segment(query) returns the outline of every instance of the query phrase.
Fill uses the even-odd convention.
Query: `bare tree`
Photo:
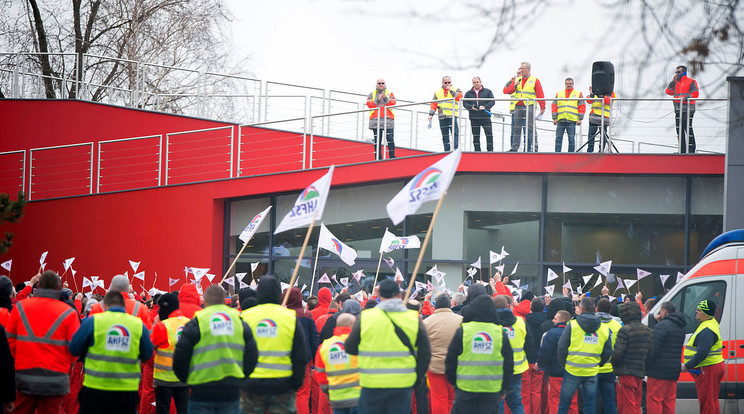
[[[0,0],[0,47],[3,51],[36,53],[19,60],[17,55],[4,57],[5,68],[24,66],[40,74],[45,98],[79,98],[145,107],[157,107],[177,112],[194,105],[193,95],[224,92],[235,88],[234,79],[203,76],[209,71],[246,76],[246,62],[231,59],[227,32],[232,17],[222,0],[72,0],[65,2],[54,0]],[[231,60],[236,66],[229,67]]]

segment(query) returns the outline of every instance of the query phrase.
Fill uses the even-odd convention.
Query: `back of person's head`
[[[130,284],[127,276],[123,275],[116,275],[112,280],[109,287],[109,291],[119,292],[123,294],[128,292]]]
[[[581,298],[580,305],[582,314],[583,313],[594,313],[595,311],[595,303],[593,299],[586,297],[582,299]]]
[[[672,302],[666,301],[668,302],[663,302],[660,306],[660,308],[670,314],[675,313],[676,313],[676,305]]]
[[[257,294],[255,290],[248,287],[247,288],[243,288],[238,291],[239,301],[241,304],[246,298],[250,297],[254,297],[254,299],[257,295]]]
[[[259,279],[257,289],[257,298],[259,304],[278,304],[282,301],[281,286],[279,281],[275,276],[265,275]]]
[[[568,311],[564,310],[560,310],[556,312],[556,317],[559,322],[567,322],[571,319],[571,315]]]
[[[644,309],[646,312],[652,308],[655,304],[655,299],[653,298],[648,298],[644,303]]]
[[[235,294],[230,297],[230,306],[234,308],[237,308],[239,304],[239,295],[237,294]]]
[[[38,284],[38,289],[60,290],[60,278],[54,271],[48,270],[43,272],[39,279]]]
[[[362,312],[361,304],[354,298],[350,298],[344,302],[341,310],[341,314],[351,314],[357,316]]]
[[[160,295],[157,301],[158,309],[158,314],[161,320],[164,320],[168,318],[172,312],[179,309],[180,305],[179,302],[178,295],[174,293],[165,293],[167,294]]]
[[[241,310],[245,310],[254,307],[258,305],[258,301],[256,297],[247,297],[241,301],[240,304]]]
[[[397,283],[392,280],[385,278],[380,282],[379,287],[379,294],[382,299],[388,299],[398,297],[400,294],[400,288]]]
[[[204,293],[204,300],[206,306],[220,305],[225,303],[224,290],[218,285],[210,285]]]
[[[463,304],[466,298],[465,294],[464,294],[460,292],[457,292],[452,295],[451,302],[452,302],[452,306],[456,306],[461,305]]]
[[[514,306],[514,301],[512,296],[506,295],[499,295],[501,296],[505,297],[504,298],[507,302],[508,307],[510,307]]]
[[[451,308],[451,301],[449,297],[446,293],[443,293],[438,296],[437,297],[435,301],[435,309],[446,308]]]
[[[531,313],[539,313],[544,312],[545,308],[545,303],[544,299],[538,297],[531,300],[530,309]]]
[[[497,310],[500,309],[508,309],[509,307],[509,303],[506,295],[499,295],[495,297],[494,296],[493,301],[494,305]]]
[[[26,286],[27,285],[23,282],[16,284],[15,289],[16,293],[21,292]]]
[[[318,297],[314,296],[310,296],[307,300],[307,308],[308,310],[312,310],[318,306],[319,305],[319,301]]]
[[[4,275],[0,277],[0,298],[9,298],[13,296],[14,288],[11,279]]]
[[[419,312],[421,308],[421,305],[419,301],[414,299],[415,300],[410,300],[406,303],[406,307],[411,310],[413,310]]]
[[[345,292],[344,292],[337,295],[336,300],[338,302],[339,306],[342,306],[345,301],[351,298],[351,296],[349,293]]]
[[[356,316],[350,313],[342,313],[338,318],[336,322],[336,326],[339,327],[352,327],[355,322],[357,318]]]
[[[375,307],[378,303],[376,300],[372,299],[368,299],[366,303],[365,304],[365,309],[371,309]]]
[[[108,291],[104,297],[103,302],[105,308],[108,309],[115,307],[124,307],[125,305],[124,297],[121,292],[115,291]]]
[[[610,313],[611,309],[611,302],[606,298],[601,298],[597,303],[596,308],[597,312]]]

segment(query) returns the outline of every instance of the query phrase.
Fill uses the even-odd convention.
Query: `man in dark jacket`
[[[306,340],[302,323],[295,312],[279,306],[282,299],[280,283],[275,277],[266,275],[260,278],[257,289],[258,305],[242,312],[241,317],[247,322],[256,338],[259,356],[256,370],[243,381],[241,392],[241,412],[294,412],[296,408],[296,392],[302,385],[305,377],[306,367],[310,357],[307,353],[308,344]],[[285,327],[293,332],[291,343],[280,343],[284,338],[283,334]],[[278,357],[272,354],[283,353],[283,349],[276,349],[277,345],[290,350],[288,361],[285,355]],[[287,373],[282,367],[286,365],[291,366],[291,372]]]
[[[318,349],[319,344],[317,328],[313,319],[312,313],[304,309],[302,301],[302,294],[299,288],[293,286],[289,293],[289,297],[287,303],[287,308],[296,312],[297,319],[303,328],[306,340],[306,351],[308,356],[313,357]],[[301,387],[297,390],[296,397],[296,403],[298,414],[305,414],[309,413],[311,393],[311,371],[312,363],[309,362],[306,367],[305,378]]]
[[[600,367],[606,363],[612,354],[611,336],[607,327],[602,324],[599,318],[595,313],[595,304],[592,298],[583,298],[578,309],[578,314],[575,319],[569,322],[560,337],[556,352],[559,364],[566,366],[566,372],[563,379],[558,410],[558,414],[564,414],[568,413],[572,398],[578,388],[582,387],[583,395],[583,414],[592,414],[596,412],[597,375]],[[578,330],[574,336],[574,330]]]
[[[653,351],[652,333],[648,327],[641,323],[642,315],[640,304],[630,301],[620,306],[619,310],[623,325],[618,333],[611,359],[615,374],[618,376],[617,395],[618,410],[620,414],[641,412],[642,387],[642,381],[645,374],[645,368],[646,356]]]
[[[226,412],[239,409],[240,401],[240,390],[243,379],[255,369],[257,363],[258,351],[250,327],[241,320],[238,312],[224,304],[224,291],[219,285],[212,285],[205,292],[205,302],[207,308],[199,312],[184,326],[175,348],[173,359],[173,370],[180,381],[189,384],[191,391],[189,401],[189,411],[196,410],[200,412]],[[230,352],[228,346],[233,343],[231,336],[236,334],[242,329],[242,362],[239,367],[239,374],[231,376],[229,368],[224,367],[205,373],[205,377],[212,373],[215,375],[214,380],[203,382],[203,378],[196,378],[195,373],[198,371],[194,362],[198,355],[214,351],[211,345],[199,347],[199,342],[220,344],[224,350],[219,353]],[[220,327],[215,326],[215,320],[223,320]],[[210,326],[200,326],[205,323]],[[209,317],[205,322],[205,317]]]
[[[503,326],[507,333],[514,355],[514,369],[513,380],[508,388],[506,388],[506,395],[505,402],[512,413],[517,414],[530,412],[529,399],[526,398],[523,391],[527,388],[523,384],[525,379],[529,380],[528,377],[529,373],[522,375],[530,369],[526,358],[526,354],[536,352],[533,348],[534,342],[523,320],[515,316],[513,312],[513,301],[511,297],[504,295],[499,295],[493,299],[497,312],[498,324]]]
[[[475,76],[472,80],[473,88],[466,92],[463,102],[464,106],[469,111],[469,115],[473,137],[474,151],[481,151],[480,142],[480,128],[482,127],[486,135],[487,151],[493,152],[493,137],[490,110],[495,103],[492,91],[482,86],[481,78]]]
[[[501,329],[501,353],[492,356],[494,360],[503,360],[503,366],[501,389],[497,392],[470,392],[459,388],[465,386],[462,382],[464,378],[460,376],[460,387],[458,387],[458,374],[457,374],[459,358],[466,351],[464,347],[471,344],[463,344],[464,327],[460,326],[455,332],[454,336],[449,346],[445,360],[445,375],[449,383],[455,387],[455,397],[452,409],[452,413],[458,414],[463,413],[471,414],[476,413],[493,412],[498,402],[503,400],[513,378],[513,351],[505,331]],[[484,295],[475,298],[465,310],[463,317],[463,325],[471,322],[493,324],[498,328],[496,310],[491,298]],[[497,369],[495,365],[485,369]]]
[[[531,300],[530,307],[530,313],[525,316],[524,320],[532,342],[531,347],[525,347],[529,368],[523,375],[523,392],[523,396],[529,396],[530,400],[529,404],[532,412],[538,412],[541,405],[541,398],[543,382],[543,371],[539,370],[536,365],[538,354],[543,333],[541,326],[546,319],[544,298],[537,297]]]
[[[661,320],[653,327],[653,352],[649,353],[646,360],[646,372],[648,377],[647,386],[647,398],[646,405],[648,413],[674,414],[675,410],[677,383],[680,372],[680,362],[684,343],[686,319],[685,314],[676,312],[676,305],[672,302],[663,302],[660,312],[656,317]]]
[[[559,403],[562,380],[565,373],[565,369],[563,365],[559,364],[557,356],[557,348],[558,342],[567,324],[571,317],[569,312],[561,309],[555,313],[551,322],[555,325],[545,333],[542,339],[538,354],[537,366],[539,370],[544,370],[549,375],[548,386],[548,408],[550,414],[555,414]],[[574,395],[571,405],[571,412],[578,412],[576,393]]]

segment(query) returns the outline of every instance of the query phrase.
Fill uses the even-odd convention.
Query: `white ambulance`
[[[669,292],[656,302],[649,315],[659,313],[661,302],[672,301],[678,310],[687,316],[686,335],[685,344],[697,327],[698,323],[695,319],[695,310],[699,302],[706,299],[714,299],[718,305],[715,316],[719,323],[723,344],[723,356],[725,360],[725,373],[719,394],[721,413],[730,414],[744,414],[744,230],[734,230],[722,234],[713,240],[704,251],[698,264],[691,269]],[[689,373],[682,373],[678,383],[676,413],[698,413],[699,409],[696,391],[692,377]],[[644,320],[652,329],[655,321],[647,316]]]

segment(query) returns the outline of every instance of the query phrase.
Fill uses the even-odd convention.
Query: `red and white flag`
[[[179,282],[179,279],[177,279],[169,278],[169,287],[171,287]]]
[[[324,273],[318,280],[318,283],[325,283],[330,284],[332,283],[327,274]]]

